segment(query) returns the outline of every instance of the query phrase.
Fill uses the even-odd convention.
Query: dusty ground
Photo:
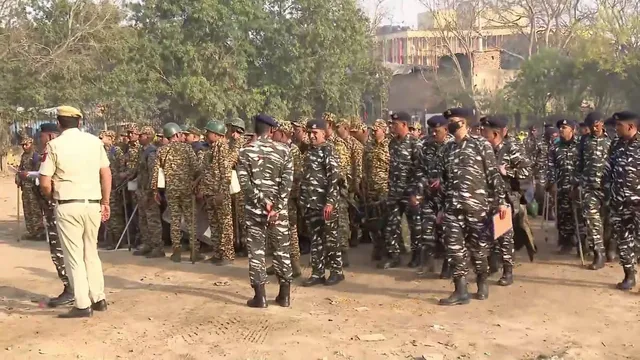
[[[636,291],[625,293],[615,290],[612,285],[621,279],[623,273],[617,264],[610,264],[602,271],[594,272],[581,269],[577,258],[550,255],[555,247],[544,244],[544,235],[535,224],[542,253],[535,263],[524,262],[526,253],[517,254],[522,263],[516,268],[516,284],[507,288],[492,286],[489,300],[458,307],[440,307],[435,304],[438,298],[447,296],[453,287],[449,281],[436,279],[418,279],[412,270],[405,268],[383,271],[375,270],[369,261],[370,246],[359,247],[352,256],[354,264],[346,273],[347,281],[335,287],[302,288],[295,284],[292,291],[292,308],[286,309],[273,305],[264,310],[248,309],[244,303],[251,296],[246,261],[240,260],[232,267],[221,269],[208,264],[174,264],[167,260],[151,260],[134,257],[126,251],[101,252],[106,281],[109,312],[96,314],[90,320],[64,320],[54,317],[67,309],[38,308],[38,300],[58,294],[61,289],[45,244],[36,242],[16,242],[15,191],[9,178],[0,178],[0,210],[0,359],[285,359],[415,359],[424,355],[428,359],[526,359],[551,357],[557,359],[640,359],[640,297]],[[374,342],[359,340],[358,335],[381,334],[385,339]],[[276,295],[276,284],[270,284],[267,289],[270,300]]]

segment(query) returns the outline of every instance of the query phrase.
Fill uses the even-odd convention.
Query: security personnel
[[[23,240],[30,239],[35,240],[42,237],[43,226],[42,219],[42,215],[36,191],[40,191],[35,186],[34,182],[29,180],[23,174],[23,180],[16,176],[16,185],[22,189],[21,197],[23,205],[23,209],[27,232],[22,238]],[[19,166],[19,172],[38,171],[40,164],[40,154],[36,153],[32,137],[22,137],[21,142],[23,152]]]
[[[59,137],[49,142],[47,146],[47,154],[40,169],[40,187],[45,197],[50,198],[57,202],[55,214],[66,262],[69,268],[74,291],[75,305],[68,313],[58,316],[65,318],[91,317],[92,310],[105,311],[107,307],[104,291],[104,280],[101,263],[97,249],[97,239],[100,222],[108,220],[110,215],[109,204],[112,180],[109,161],[102,142],[96,137],[88,133],[81,132],[78,128],[82,115],[79,110],[68,106],[62,106],[57,109],[57,120],[62,133]]]
[[[232,202],[232,207],[233,221],[237,245],[236,249],[239,256],[246,256],[246,242],[244,210],[244,195],[242,191],[231,196]],[[233,118],[225,122],[227,129],[227,136],[230,153],[231,167],[233,171],[236,168],[240,149],[244,147],[245,141],[243,135],[245,131],[245,121],[239,118]]]

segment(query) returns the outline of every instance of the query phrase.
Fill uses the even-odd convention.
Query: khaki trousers
[[[97,238],[101,220],[100,204],[95,203],[69,203],[56,206],[56,214],[58,234],[62,244],[65,265],[74,291],[75,306],[80,309],[89,308],[91,304],[105,299],[104,290],[104,280],[101,262],[97,250]]]

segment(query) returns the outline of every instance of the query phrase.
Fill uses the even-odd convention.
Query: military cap
[[[105,134],[105,136],[109,137],[113,139],[117,138],[116,137],[116,135],[115,131],[111,130],[107,130]]]
[[[232,126],[238,128],[244,132],[245,128],[245,121],[239,118],[231,118],[233,119],[229,119],[225,122],[225,126],[226,125]]]
[[[137,124],[130,124],[126,127],[126,131],[127,133],[130,132],[135,134],[139,134],[139,128]]]
[[[260,114],[256,116],[254,120],[257,122],[263,123],[271,127],[278,127],[278,123],[270,116],[265,114]]]
[[[81,118],[83,117],[81,111],[73,107],[69,106],[58,106],[56,110],[56,116],[73,117]]]
[[[416,119],[412,120],[409,126],[409,128],[411,128],[417,130],[421,130],[422,126],[419,120],[414,120]]]
[[[507,127],[508,123],[508,122],[505,117],[494,115],[490,115],[484,117],[480,120],[481,126],[493,129],[503,129]]]
[[[583,128],[587,128],[589,125],[586,124],[586,122],[579,122],[578,125],[578,127]]]
[[[254,136],[255,134],[255,124],[253,119],[247,119],[249,120],[245,121],[245,130],[244,135],[247,136]]]
[[[354,121],[351,123],[351,127],[350,130],[353,131],[362,131],[366,129],[366,124],[358,119],[356,120],[358,121]]]
[[[412,118],[410,114],[404,111],[400,111],[400,112],[393,113],[391,116],[391,120],[394,121],[400,121],[404,122],[409,123],[411,122]]]
[[[291,121],[291,124],[295,127],[306,127],[306,123],[310,120],[308,119],[310,118],[302,116],[304,117],[298,117],[300,118]]]
[[[164,137],[163,136],[163,130],[162,128],[159,128],[155,129],[155,132],[156,136]]]
[[[335,120],[335,125],[337,126],[344,125],[348,126],[350,125],[350,121],[348,118],[344,117],[340,117]]]
[[[563,126],[567,126],[573,128],[571,129],[575,129],[577,124],[576,123],[574,120],[564,119],[560,120],[559,119],[556,123],[556,128],[560,129]]]
[[[447,110],[443,113],[443,116],[447,119],[454,117],[457,117],[467,119],[471,119],[475,116],[474,111],[473,109],[465,108],[457,107],[459,108],[451,108]]]
[[[194,126],[191,126],[184,132],[195,135],[200,136],[202,135],[202,131],[198,129],[198,128]]]
[[[557,134],[559,131],[556,127],[550,126],[545,128],[545,135],[549,136],[553,134]]]
[[[23,136],[21,140],[20,145],[30,144],[33,143],[33,139],[32,138],[28,136]]]
[[[181,129],[179,125],[175,123],[171,122],[169,122],[163,126],[163,133],[164,137],[168,139],[177,134],[181,132]]]
[[[633,112],[629,111],[620,111],[622,112],[617,112],[613,114],[612,118],[616,121],[626,122],[629,121],[633,121],[637,123],[640,118],[639,115]]]
[[[436,128],[444,126],[446,126],[448,122],[446,118],[442,115],[436,115],[434,116],[433,116],[427,120],[427,125],[431,128]]]
[[[288,121],[284,121],[284,120],[278,122],[278,130],[279,130],[285,133],[289,134],[293,131],[293,127],[291,123]]]
[[[106,137],[107,130],[103,130],[99,132],[98,137],[101,138]]]
[[[180,125],[179,126],[181,130],[181,132],[186,132],[188,129],[188,125],[184,124]]]
[[[50,133],[48,132],[54,133],[58,133],[59,131],[57,124],[53,123],[44,123],[40,125],[40,131],[43,132]]]
[[[151,136],[155,136],[156,133],[154,129],[150,126],[143,126],[140,131],[140,134]]]
[[[383,130],[387,128],[387,123],[385,120],[381,119],[378,119],[374,121],[374,123],[369,127],[373,130],[383,129]]]
[[[313,130],[317,129],[322,130],[326,130],[327,126],[326,121],[323,119],[314,119],[309,121],[308,121],[306,125],[307,130]]]
[[[328,112],[324,112],[321,119],[327,123],[332,122],[332,123],[336,121],[336,115],[332,113]]]
[[[224,136],[226,132],[225,126],[221,121],[215,120],[211,120],[206,124],[205,128],[205,131]]]
[[[604,121],[604,117],[600,112],[594,111],[595,112],[590,112],[585,118],[584,124],[587,126],[591,127],[591,126],[595,125],[596,122],[600,122]]]

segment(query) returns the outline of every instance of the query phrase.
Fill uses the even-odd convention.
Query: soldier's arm
[[[508,165],[506,167],[506,172],[507,176],[516,179],[525,179],[531,176],[531,172],[532,164],[528,157],[524,153],[520,147],[514,143],[511,147],[509,157],[510,160]]]
[[[230,157],[230,152],[227,146],[223,144],[218,147],[219,166],[216,170],[218,174],[214,178],[219,187],[217,192],[224,193],[228,193],[231,180],[232,165]]]
[[[293,147],[291,153],[293,161],[293,181],[292,186],[291,197],[297,198],[300,190],[299,189],[303,173],[303,164],[302,155],[298,147]]]
[[[384,150],[383,155],[383,162],[381,165],[383,171],[387,176],[387,181],[385,181],[381,184],[380,184],[382,188],[381,197],[382,195],[385,199],[388,195],[389,189],[389,184],[390,160],[390,153],[388,145],[388,141],[387,143],[382,150]]]
[[[507,203],[505,185],[503,180],[498,170],[495,154],[491,146],[486,140],[481,143],[482,149],[481,149],[484,162],[484,171],[490,194],[489,196],[497,201],[498,205],[506,205]]]
[[[445,202],[445,187],[447,179],[447,175],[445,171],[446,167],[446,162],[448,161],[447,152],[447,145],[443,145],[438,151],[434,158],[434,163],[432,166],[431,177],[438,180],[440,185],[440,189],[436,192],[434,196],[436,204],[438,205],[438,209],[444,210]]]
[[[354,178],[353,180],[354,192],[360,188],[360,183],[362,179],[363,174],[362,169],[363,147],[356,139],[355,142],[354,150],[352,159],[354,171]]]
[[[333,151],[333,147],[327,146],[324,159],[327,177],[327,184],[328,188],[326,189],[327,193],[327,205],[331,205],[335,207],[337,204],[339,196],[339,190],[340,168],[337,157]]]
[[[246,197],[252,200],[257,205],[263,208],[267,208],[267,201],[263,193],[256,188],[252,182],[250,177],[251,173],[249,154],[250,151],[256,151],[252,148],[245,148],[240,150],[238,158],[238,163],[236,166],[236,171],[240,185]]]
[[[287,211],[288,207],[288,202],[293,182],[293,176],[294,168],[292,156],[290,151],[286,151],[286,153],[283,164],[281,166],[279,170],[278,168],[279,173],[280,181],[278,185],[278,189],[277,200],[272,207],[274,207],[273,211],[279,213],[283,211]]]
[[[549,149],[547,157],[547,174],[546,178],[547,180],[547,184],[553,184],[556,182],[555,151],[555,145],[552,145]]]
[[[612,180],[611,175],[612,177],[612,172],[614,164],[614,155],[613,151],[613,146],[610,146],[608,154],[607,159],[605,163],[601,181],[602,186],[602,190],[603,190],[605,194],[605,198],[609,197],[610,192],[610,188]]]
[[[187,148],[187,155],[189,167],[192,169],[192,176],[191,180],[193,181],[197,179],[200,175],[202,170],[196,154],[192,146],[188,145]]]
[[[161,160],[160,160],[155,161],[154,159],[154,162],[151,180],[151,184],[150,189],[157,193],[158,189],[157,187],[159,170],[163,164],[161,164]],[[167,148],[166,147],[162,147],[156,152],[156,157],[161,159],[165,158],[163,153],[165,153]]]
[[[423,166],[423,146],[421,141],[416,143],[411,154],[411,168],[409,182],[411,187],[411,195],[418,195],[424,192],[425,183],[423,182],[427,181],[427,172]]]

